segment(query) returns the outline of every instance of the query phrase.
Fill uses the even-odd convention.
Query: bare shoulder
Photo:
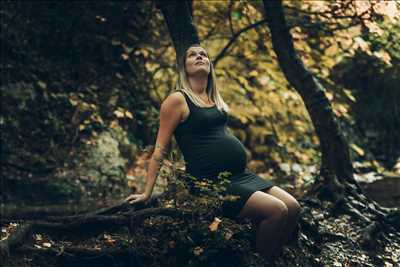
[[[181,92],[176,91],[167,96],[162,103],[161,108],[162,111],[165,111],[169,113],[172,112],[182,113],[183,109],[184,109],[185,99]]]
[[[164,100],[171,99],[168,101],[174,102],[172,103],[183,105],[181,104],[185,103],[185,98],[182,92],[176,91],[172,93]]]
[[[185,102],[185,99],[181,92],[174,92],[172,93],[166,97],[162,103],[162,107],[169,107],[173,108],[182,107]]]

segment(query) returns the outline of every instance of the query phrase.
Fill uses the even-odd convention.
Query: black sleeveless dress
[[[174,132],[175,138],[184,158],[186,166],[186,172],[198,179],[216,179],[221,172],[230,172],[229,180],[230,182],[227,186],[226,193],[230,195],[240,196],[236,201],[225,201],[222,207],[223,214],[228,217],[235,218],[238,214],[248,199],[255,191],[259,191],[267,189],[275,185],[270,181],[266,180],[251,172],[246,169],[247,159],[245,149],[241,142],[234,136],[227,131],[227,124],[228,116],[226,112],[219,110],[216,106],[210,107],[197,107],[183,91],[179,91],[184,95],[190,111],[188,118],[177,126]]]

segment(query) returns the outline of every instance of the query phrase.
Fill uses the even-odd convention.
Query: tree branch
[[[225,46],[218,54],[213,60],[214,68],[217,64],[227,52],[228,50],[233,44],[240,35],[245,32],[258,26],[263,24],[267,22],[267,20],[265,19],[259,21],[249,25],[240,30],[234,34]]]

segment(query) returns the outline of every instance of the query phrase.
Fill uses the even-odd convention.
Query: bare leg
[[[286,223],[288,212],[288,210],[284,202],[273,196],[264,192],[256,191],[249,198],[239,214],[238,217],[247,218],[258,221],[256,243],[257,249],[263,257],[269,259],[273,258],[281,243],[282,232]]]
[[[283,202],[284,202],[288,209],[288,214],[286,224],[284,228],[282,240],[283,244],[287,243],[292,235],[295,228],[296,228],[298,219],[299,219],[300,209],[301,209],[299,204],[295,198],[291,195],[282,189],[277,186],[274,186],[265,191],[265,192],[279,199]]]

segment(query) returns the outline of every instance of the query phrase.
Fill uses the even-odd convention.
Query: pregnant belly
[[[224,134],[203,146],[197,155],[197,159],[190,165],[196,174],[208,177],[215,177],[222,172],[229,172],[233,174],[239,173],[245,170],[247,162],[247,158],[245,149],[242,143],[234,136],[230,134]]]

